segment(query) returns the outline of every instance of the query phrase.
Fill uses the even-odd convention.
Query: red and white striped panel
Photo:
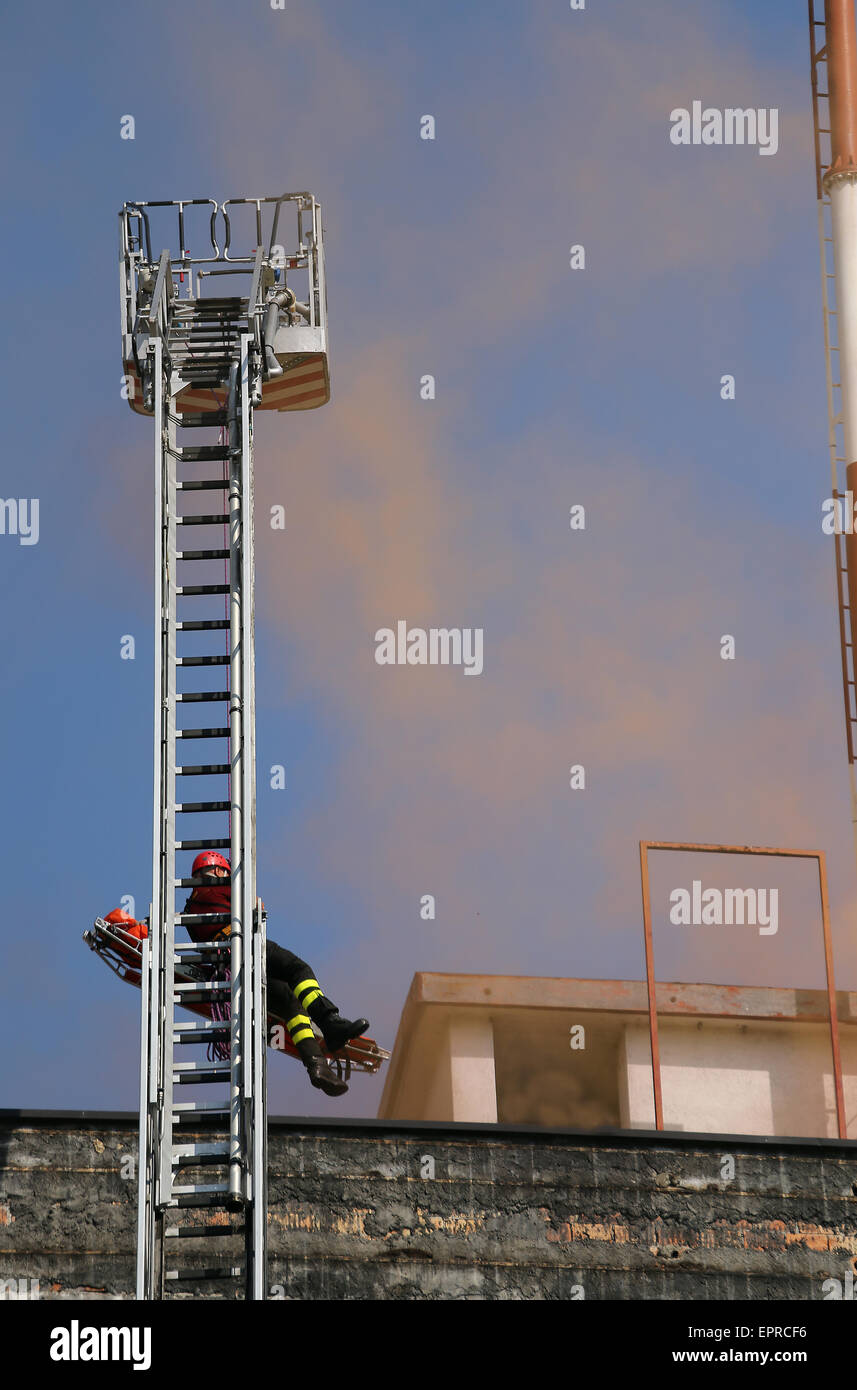
[[[281,377],[263,384],[263,400],[256,409],[285,411],[313,409],[326,404],[330,397],[329,375],[326,355],[320,353],[307,355]],[[177,412],[204,412],[221,408],[225,404],[226,390],[210,388],[196,388],[189,386],[180,392],[176,400]],[[143,409],[142,389],[133,364],[125,363],[125,372],[131,387],[129,403],[136,414],[150,414]]]

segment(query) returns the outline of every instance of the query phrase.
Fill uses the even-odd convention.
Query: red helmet
[[[211,851],[205,851],[197,855],[192,865],[192,875],[195,876],[202,870],[207,868],[218,867],[223,868],[231,872],[231,867],[229,861],[218,853]]]

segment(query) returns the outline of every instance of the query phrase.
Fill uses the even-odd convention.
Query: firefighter
[[[267,995],[271,1012],[282,1018],[313,1085],[331,1096],[341,1095],[349,1088],[335,1075],[312,1030],[311,1021],[318,1024],[329,1052],[338,1051],[352,1039],[363,1035],[369,1027],[368,1019],[349,1020],[341,1017],[335,1005],[325,996],[307,963],[269,939],[266,946]],[[228,859],[213,851],[203,851],[194,859],[191,876],[204,879],[205,886],[195,886],[185,905],[184,912],[198,914],[231,912],[231,869]],[[229,938],[230,925],[209,928],[200,925],[187,927],[195,943]]]

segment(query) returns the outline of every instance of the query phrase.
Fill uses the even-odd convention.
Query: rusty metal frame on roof
[[[651,913],[648,856],[650,850],[758,855],[780,857],[814,859],[818,866],[831,1044],[838,1133],[840,1139],[847,1138],[833,960],[825,855],[823,851],[808,851],[740,845],[640,841],[640,849],[647,989],[655,1116],[655,1128],[663,1131],[663,1111]]]

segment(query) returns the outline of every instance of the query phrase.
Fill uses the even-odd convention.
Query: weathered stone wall
[[[847,1281],[857,1256],[857,1143],[762,1141],[637,1133],[553,1134],[492,1126],[403,1125],[379,1121],[272,1121],[269,1142],[270,1281],[273,1296],[295,1299],[822,1299],[825,1279]],[[136,1199],[136,1119],[134,1115],[36,1114],[0,1111],[0,1279],[39,1280],[39,1297],[133,1297]],[[211,1263],[211,1242],[193,1241],[203,1252]]]

